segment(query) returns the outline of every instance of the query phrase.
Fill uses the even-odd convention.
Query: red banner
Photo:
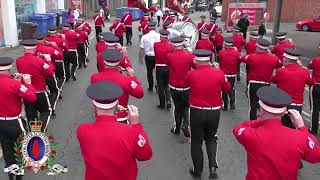
[[[264,8],[265,10],[265,4],[263,3],[230,3],[229,6],[228,11],[227,24],[226,22],[227,28],[228,30],[232,30],[235,25],[236,25],[242,14],[244,15],[248,15],[248,19],[250,23],[250,27],[252,28],[256,28],[259,27],[260,23],[263,18]]]
[[[80,14],[84,13],[83,12],[83,0],[71,0],[70,3],[70,7],[72,10],[76,8],[74,7],[78,7],[79,11],[80,9]]]
[[[184,10],[179,1],[180,0],[166,0],[166,7],[171,10],[179,13],[184,14],[185,11]]]
[[[145,11],[147,10],[146,5],[144,1],[145,0],[128,0],[128,7],[133,7],[138,8],[144,11]]]

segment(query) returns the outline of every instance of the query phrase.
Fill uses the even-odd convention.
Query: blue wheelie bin
[[[139,8],[128,8],[128,9],[132,16],[133,20],[139,20],[140,18],[140,13],[141,15],[140,10]]]
[[[46,15],[40,14],[36,14],[30,17],[31,22],[36,23],[37,25],[37,30],[35,30],[39,33],[47,33],[48,27],[48,21],[49,17]]]

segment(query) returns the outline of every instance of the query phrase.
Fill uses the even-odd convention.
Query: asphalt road
[[[148,134],[153,150],[153,158],[149,161],[139,163],[139,173],[138,180],[191,180],[188,171],[192,164],[190,153],[190,143],[182,136],[176,137],[168,133],[173,121],[172,112],[158,110],[156,107],[158,104],[158,98],[156,94],[147,92],[147,82],[145,65],[140,65],[138,62],[139,43],[137,30],[138,22],[134,22],[134,30],[133,45],[128,47],[128,54],[133,64],[136,74],[144,86],[145,92],[145,96],[142,100],[130,99],[130,104],[134,104],[140,108],[141,121]],[[27,171],[24,179],[29,180],[79,180],[84,179],[85,170],[75,132],[77,126],[81,123],[94,121],[92,110],[92,106],[85,94],[86,87],[88,86],[90,75],[96,71],[95,54],[95,38],[93,38],[90,50],[90,62],[88,67],[78,71],[78,80],[75,82],[71,81],[65,85],[63,93],[63,99],[58,102],[56,113],[57,117],[51,120],[48,130],[55,138],[59,145],[58,158],[57,163],[68,166],[70,172],[56,176],[46,176],[43,172],[36,174]],[[246,155],[243,148],[238,144],[232,133],[233,127],[238,123],[245,121],[248,117],[248,101],[245,94],[245,84],[244,79],[236,85],[237,93],[237,101],[236,110],[226,112],[222,112],[218,134],[219,138],[219,145],[218,156],[219,166],[218,173],[221,180],[236,180],[245,179],[246,169]],[[299,180],[314,180],[320,178],[319,165],[311,165],[304,162],[305,168],[299,172]],[[208,179],[208,170],[207,159],[205,157],[203,179]],[[198,21],[200,13],[190,15],[193,20]],[[13,53],[7,54],[14,57],[20,54],[22,50],[18,50]],[[0,173],[0,179],[5,180],[7,176],[3,173]],[[109,140],[101,140],[101,144]],[[1,162],[0,167],[3,167],[3,162]]]

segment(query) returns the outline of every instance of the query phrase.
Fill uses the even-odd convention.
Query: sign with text
[[[263,20],[264,10],[265,12],[266,4],[264,3],[230,3],[228,7],[228,15],[227,20],[226,27],[228,31],[231,31],[233,28],[237,23],[242,15],[247,15],[250,23],[250,27],[252,28],[256,28],[259,27],[261,20]]]

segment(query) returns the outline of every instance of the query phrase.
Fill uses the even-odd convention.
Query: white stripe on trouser
[[[249,108],[248,117],[250,118],[251,105],[250,100],[250,83],[248,83],[247,93],[249,104]]]
[[[77,66],[74,72],[73,76],[75,77],[76,75],[77,70],[79,66],[79,60],[78,51],[74,51],[76,52],[76,56]]]
[[[62,92],[62,90],[66,80],[65,68],[64,63],[62,63],[63,71],[63,81],[61,85],[61,88],[60,88]]]
[[[173,112],[172,110],[173,116],[173,122],[174,132],[176,130],[176,126],[175,113],[175,105],[173,100],[172,99],[173,108]]]
[[[311,90],[309,91],[310,97],[310,104],[311,112],[311,116],[312,118],[313,110],[313,86],[311,86]]]
[[[58,93],[56,98],[53,103],[53,108],[51,109],[55,110],[57,101],[60,95],[60,92],[61,90],[58,86],[57,80],[55,74],[53,76],[55,83],[56,88],[58,89]]]
[[[23,133],[26,133],[26,131],[24,127],[20,116],[18,119],[17,119],[20,127]]]
[[[219,167],[217,158],[218,148],[218,141],[217,143],[218,139],[217,133],[215,136],[217,140],[216,139],[217,148],[216,146],[215,160],[218,167]]]
[[[49,109],[49,115],[47,119],[47,122],[45,128],[43,132],[46,132],[46,130],[50,121],[51,116],[52,112],[52,110],[49,99],[48,94],[49,93],[45,92],[44,91],[46,98]]]

